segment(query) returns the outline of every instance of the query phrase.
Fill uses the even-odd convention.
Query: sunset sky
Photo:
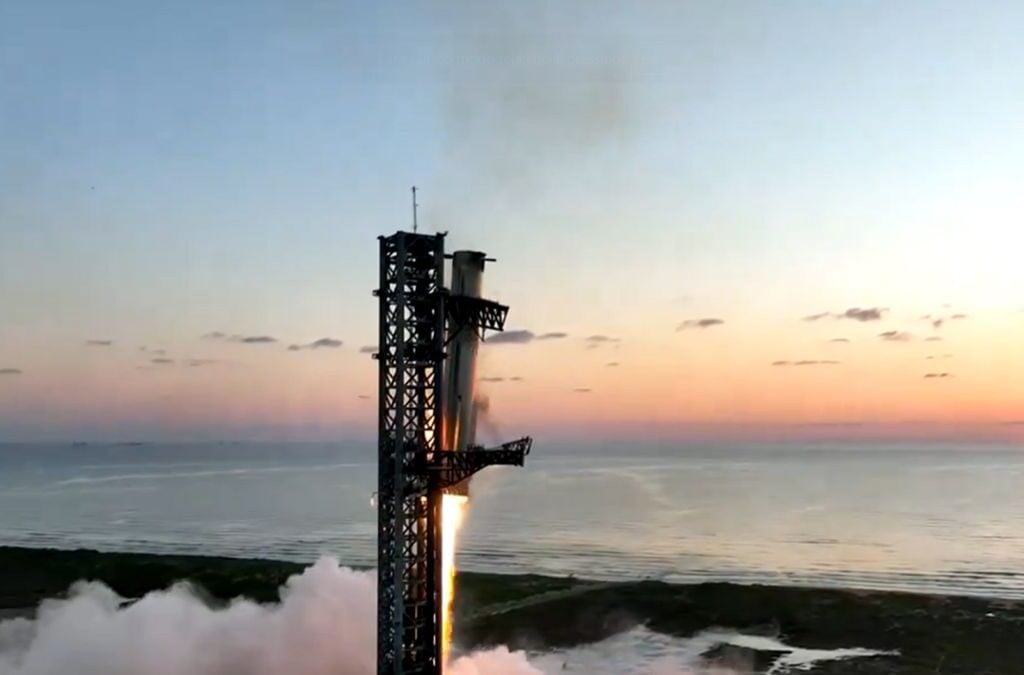
[[[561,438],[1024,439],[1024,2],[518,2],[499,12],[480,3],[202,2],[151,3],[8,0],[0,5],[0,440],[368,439],[375,433],[376,364],[362,348],[376,344],[377,236],[411,226],[409,186],[419,185],[423,230],[449,230],[449,247],[482,249],[499,259],[487,269],[486,293],[510,306],[510,338],[483,347],[481,373],[501,430]]]

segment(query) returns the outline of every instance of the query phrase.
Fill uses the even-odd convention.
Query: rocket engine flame
[[[468,497],[463,495],[445,494],[442,498],[441,510],[442,522],[442,665],[447,669],[452,637],[452,614],[454,599],[454,589],[456,569],[455,560],[457,534],[465,515]]]

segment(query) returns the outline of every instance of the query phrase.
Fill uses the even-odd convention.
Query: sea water
[[[707,580],[900,590],[1024,598],[1024,450],[1000,447],[848,445],[691,445],[647,447],[547,446],[540,440],[525,468],[491,468],[475,479],[468,518],[460,538],[458,560],[461,569],[514,574],[533,573],[612,580],[650,578],[684,582]],[[353,566],[373,566],[376,557],[375,448],[371,443],[303,444],[12,444],[0,445],[0,545],[256,557],[309,561],[326,552]]]

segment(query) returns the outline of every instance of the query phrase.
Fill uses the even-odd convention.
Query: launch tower
[[[445,288],[445,235],[401,232],[380,239],[379,324],[379,362],[377,675],[440,675],[442,668],[441,496],[447,491],[464,491],[468,477],[490,464],[523,465],[532,443],[529,436],[488,450],[475,443],[475,407],[473,399],[476,347],[485,330],[502,331],[509,307],[480,298],[481,277],[487,257],[480,252],[458,251],[452,257],[451,289]]]

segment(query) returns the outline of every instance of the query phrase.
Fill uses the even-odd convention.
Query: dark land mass
[[[459,574],[456,608],[456,642],[468,648],[501,644],[533,650],[572,646],[598,641],[637,626],[679,637],[688,637],[712,627],[780,638],[789,646],[814,649],[861,647],[899,654],[820,662],[807,672],[828,675],[1013,675],[1024,672],[1024,603],[1004,600],[900,593],[709,583],[681,585],[652,581],[609,583],[531,575]],[[265,560],[0,547],[0,617],[31,613],[42,599],[62,596],[73,582],[84,579],[102,581],[124,597],[133,598],[183,580],[191,581],[213,605],[241,596],[262,602],[276,601],[278,587],[304,568],[303,564]],[[754,672],[769,668],[780,653],[720,645],[707,652],[709,662],[754,664]]]

